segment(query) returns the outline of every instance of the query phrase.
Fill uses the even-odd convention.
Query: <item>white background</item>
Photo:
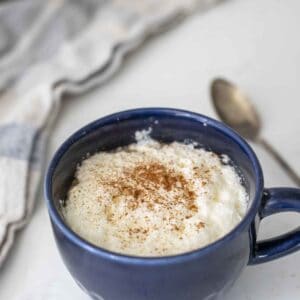
[[[233,80],[249,93],[261,115],[264,126],[262,134],[286,157],[298,172],[300,172],[300,41],[299,37],[300,21],[300,0],[231,0],[202,15],[195,15],[176,28],[148,42],[135,53],[128,58],[116,76],[104,85],[84,96],[69,99],[64,102],[60,117],[55,126],[49,146],[48,162],[56,149],[70,134],[90,121],[110,113],[129,108],[147,106],[164,106],[184,108],[216,117],[209,99],[208,86],[213,77],[221,75]],[[61,261],[53,239],[46,209],[41,191],[32,220],[25,230],[18,234],[15,246],[0,273],[0,299],[15,300],[69,300],[81,300],[88,299],[75,284]],[[226,300],[300,299],[300,252],[276,261],[253,267],[247,267]],[[292,182],[288,179],[278,166],[262,149],[253,145],[264,168],[266,186],[292,186]],[[282,214],[269,218],[262,223],[260,237],[269,237],[299,225],[299,214]]]

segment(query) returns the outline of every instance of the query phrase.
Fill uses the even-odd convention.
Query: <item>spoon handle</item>
[[[288,163],[274,148],[271,144],[268,143],[265,139],[261,138],[260,137],[257,141],[258,145],[259,144],[267,150],[280,165],[294,182],[299,188],[300,185],[300,178],[299,176]]]

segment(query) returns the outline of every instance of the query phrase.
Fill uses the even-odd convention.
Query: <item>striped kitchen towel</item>
[[[150,35],[159,32],[166,26],[197,10],[204,10],[215,4],[218,0],[71,0],[54,0],[48,1],[29,0],[25,1],[8,1],[0,4],[0,266],[13,244],[15,232],[27,223],[31,215],[37,190],[42,176],[43,156],[47,139],[51,126],[59,111],[62,93],[81,93],[106,80],[118,69],[125,54],[134,49]]]

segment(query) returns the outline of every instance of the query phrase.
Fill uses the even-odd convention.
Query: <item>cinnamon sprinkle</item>
[[[183,175],[157,162],[153,162],[151,163],[142,163],[131,169],[126,169],[121,176],[113,180],[100,179],[99,183],[115,190],[115,195],[123,195],[128,197],[127,206],[130,210],[135,210],[140,205],[146,203],[147,209],[154,209],[155,204],[172,209],[173,206],[177,205],[181,202],[190,213],[194,213],[198,211],[198,207],[195,203],[196,198],[196,194],[192,183],[185,179]],[[174,197],[167,197],[161,193],[161,189],[174,193]],[[115,203],[116,196],[112,199]]]

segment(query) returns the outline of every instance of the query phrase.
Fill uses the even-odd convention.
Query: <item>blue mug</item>
[[[165,108],[143,108],[116,113],[97,120],[76,132],[63,143],[54,156],[48,169],[45,181],[45,195],[56,242],[64,262],[70,272],[80,287],[94,299],[118,300],[201,300],[223,299],[223,295],[229,289],[246,266],[266,262],[296,251],[300,249],[300,232],[299,228],[284,235],[268,240],[257,242],[256,238],[260,220],[275,213],[290,211],[300,212],[300,190],[292,188],[264,188],[263,175],[258,159],[253,151],[243,138],[222,123],[202,115],[187,111]],[[238,225],[222,238],[200,249],[182,254],[162,257],[140,257],[125,255],[109,251],[94,245],[81,238],[66,225],[59,210],[61,199],[65,198],[72,181],[76,167],[87,154],[109,150],[135,142],[135,131],[152,127],[151,137],[162,142],[169,143],[173,141],[194,141],[206,148],[220,154],[227,154],[243,174],[245,186],[250,199],[247,213]]]

